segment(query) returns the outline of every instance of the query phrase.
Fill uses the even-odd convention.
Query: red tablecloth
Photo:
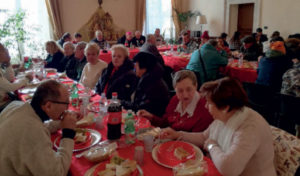
[[[189,58],[191,57],[183,57],[171,55],[162,55],[164,60],[165,64],[166,65],[172,68],[175,72],[185,68],[188,63],[189,63]]]
[[[108,63],[110,63],[112,59],[112,54],[110,50],[106,53],[104,53],[101,51],[98,57],[100,57],[98,58]],[[133,49],[129,49],[129,58],[132,59],[133,59],[134,56],[139,52],[139,48],[135,48]],[[163,52],[171,49],[171,46],[165,47],[167,46],[162,46],[160,47],[159,45],[158,50],[159,52]],[[177,48],[177,46],[174,46],[174,50],[178,49]]]
[[[240,68],[236,65],[238,64],[228,64],[229,65],[224,68],[221,68],[220,71],[227,76],[235,78],[242,82],[250,82],[254,83],[256,80],[258,75],[256,70],[252,68]],[[238,62],[236,61],[234,61],[234,63]]]
[[[144,165],[140,167],[143,169],[144,175],[145,176],[158,176],[156,175],[172,176],[173,174],[172,170],[159,165],[152,159],[151,153],[144,152]],[[90,162],[83,157],[80,158],[76,158],[75,155],[79,153],[74,153],[72,157],[71,165],[70,168],[70,172],[72,176],[83,176],[88,169],[92,168],[95,164],[95,163]],[[133,159],[134,155],[134,148],[137,146],[143,145],[143,142],[137,141],[136,143],[130,146],[125,148],[121,148],[117,150],[120,156],[124,158]],[[208,172],[205,176],[218,176],[220,175],[213,163],[209,158],[205,157],[204,156],[204,160],[207,162],[208,168]],[[101,133],[102,137],[101,141],[106,140],[107,131],[106,124],[103,129],[99,130],[96,130]],[[96,95],[91,98],[90,102],[95,102],[100,100],[100,96]],[[51,140],[53,141],[61,134],[57,133],[55,133],[51,135]],[[79,111],[79,107],[72,107],[70,104],[69,108],[70,110]],[[145,123],[142,119],[142,125],[140,126],[145,126],[145,125],[149,126],[151,124]],[[93,123],[93,125],[86,127],[88,128],[95,129],[95,125]],[[66,84],[72,84],[70,79],[65,79],[67,80]],[[22,99],[26,95],[21,95]],[[106,123],[106,120],[104,120],[104,123]]]

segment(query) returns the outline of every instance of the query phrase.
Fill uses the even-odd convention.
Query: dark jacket
[[[69,60],[74,57],[74,54],[70,55],[72,56],[64,56],[62,60],[60,61],[59,65],[58,72],[64,72],[66,70],[66,66]]]
[[[112,75],[111,74],[114,68],[112,62],[109,63],[107,68],[103,70],[102,75],[99,81],[96,86],[96,90],[99,95],[105,90],[106,84],[108,84],[107,90],[106,94],[107,98],[111,98],[113,92],[117,92],[118,94],[118,99],[122,100],[126,100],[129,101],[132,94],[135,88],[137,81],[137,79],[134,71],[133,70],[134,66],[132,62],[128,59],[125,59],[125,60],[122,66]]]
[[[85,57],[81,60],[77,59],[74,55],[72,58],[70,58],[66,66],[66,73],[68,77],[72,79],[77,81],[81,79],[80,78],[82,73],[82,71],[87,62],[86,57]]]
[[[135,111],[137,111],[141,109],[144,109],[153,114],[160,117],[165,113],[165,110],[169,102],[169,99],[168,88],[166,84],[163,80],[162,78],[163,74],[163,70],[160,64],[156,64],[156,65],[152,70],[148,71],[140,78],[135,92],[134,101],[132,102],[128,102],[123,101],[122,104],[123,105],[125,109],[131,109]]]
[[[133,45],[137,46],[135,47],[140,47],[144,45],[142,44],[144,44],[146,40],[145,36],[141,35],[142,36],[138,39],[135,37],[133,37],[132,41]]]
[[[133,40],[128,41],[126,38],[126,35],[125,35],[119,39],[118,38],[118,42],[116,43],[121,44],[122,44],[126,46],[127,47],[131,47],[129,46],[133,45]],[[126,43],[127,40],[127,45]]]
[[[46,59],[47,65],[46,63],[45,68],[54,68],[58,70],[60,69],[60,63],[64,56],[65,55],[61,52],[60,51],[56,52],[52,57],[49,53]]]
[[[244,55],[244,60],[253,61],[257,61],[259,56],[262,56],[263,54],[260,47],[255,43],[250,47],[251,48],[245,49],[244,46],[241,46],[241,50],[240,48],[241,51]]]
[[[65,42],[63,38],[59,39],[57,42],[60,46],[61,48],[63,48],[63,46],[64,42]]]
[[[107,47],[107,41],[103,39],[102,41],[98,41],[97,38],[95,38],[90,41],[91,42],[95,42],[93,43],[99,44],[97,45],[101,48],[99,49],[104,49],[104,47]]]
[[[260,38],[259,43],[261,44],[266,41],[268,41],[268,37],[264,34],[262,34]],[[253,33],[252,35],[255,40],[256,38],[257,33]]]
[[[171,74],[173,71],[174,70],[170,67],[165,65],[163,58],[159,52],[156,46],[151,44],[147,42],[141,47],[140,52],[152,53],[157,58],[157,62],[161,64],[163,68],[164,72],[163,77],[163,79],[167,85],[169,89],[169,90],[173,90],[172,79]]]
[[[279,91],[281,87],[282,83],[282,77],[285,72],[290,68],[292,67],[292,63],[290,59],[288,59],[286,55],[280,55],[282,56],[270,57],[265,57],[260,60],[257,72],[258,72],[258,77],[256,81],[257,84],[260,84],[272,87],[275,91]]]

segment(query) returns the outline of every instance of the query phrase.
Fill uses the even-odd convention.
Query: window
[[[173,21],[171,15],[172,17],[172,11],[171,0],[146,0],[146,19],[145,24],[144,33],[148,34],[150,33],[154,33],[154,32],[156,28],[160,28],[161,30],[161,35],[163,35],[165,39],[175,38],[174,37],[175,33],[175,29]]]
[[[20,44],[24,52],[24,56],[37,57],[44,57],[44,43],[50,39],[49,23],[47,11],[45,1],[37,0],[0,0],[0,26],[4,23],[9,15],[13,14],[19,10],[23,10],[26,14],[25,23],[24,28],[31,32],[34,31],[34,35],[30,36],[29,41],[26,41],[25,44]],[[9,48],[10,55],[12,56],[12,62],[16,62],[14,55],[17,55],[18,51],[14,48]]]

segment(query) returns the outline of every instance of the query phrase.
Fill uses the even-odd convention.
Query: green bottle
[[[32,64],[32,58],[27,59],[29,60],[24,64],[24,67],[26,70],[30,68]]]
[[[130,144],[135,143],[135,137],[134,139],[135,131],[135,122],[134,117],[132,111],[133,110],[128,110],[127,116],[125,118],[125,124],[124,131],[126,136],[125,140],[127,144]]]
[[[72,86],[71,101],[73,107],[77,107],[79,104],[79,97],[77,85],[75,82]]]

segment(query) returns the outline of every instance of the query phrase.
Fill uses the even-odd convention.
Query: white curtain
[[[156,28],[160,28],[162,36],[163,34],[165,39],[170,39],[172,35],[174,39],[175,34],[175,30],[174,25],[172,18],[171,19],[172,11],[171,0],[146,0],[146,18],[144,32],[145,34],[149,34],[151,33],[153,34]]]

